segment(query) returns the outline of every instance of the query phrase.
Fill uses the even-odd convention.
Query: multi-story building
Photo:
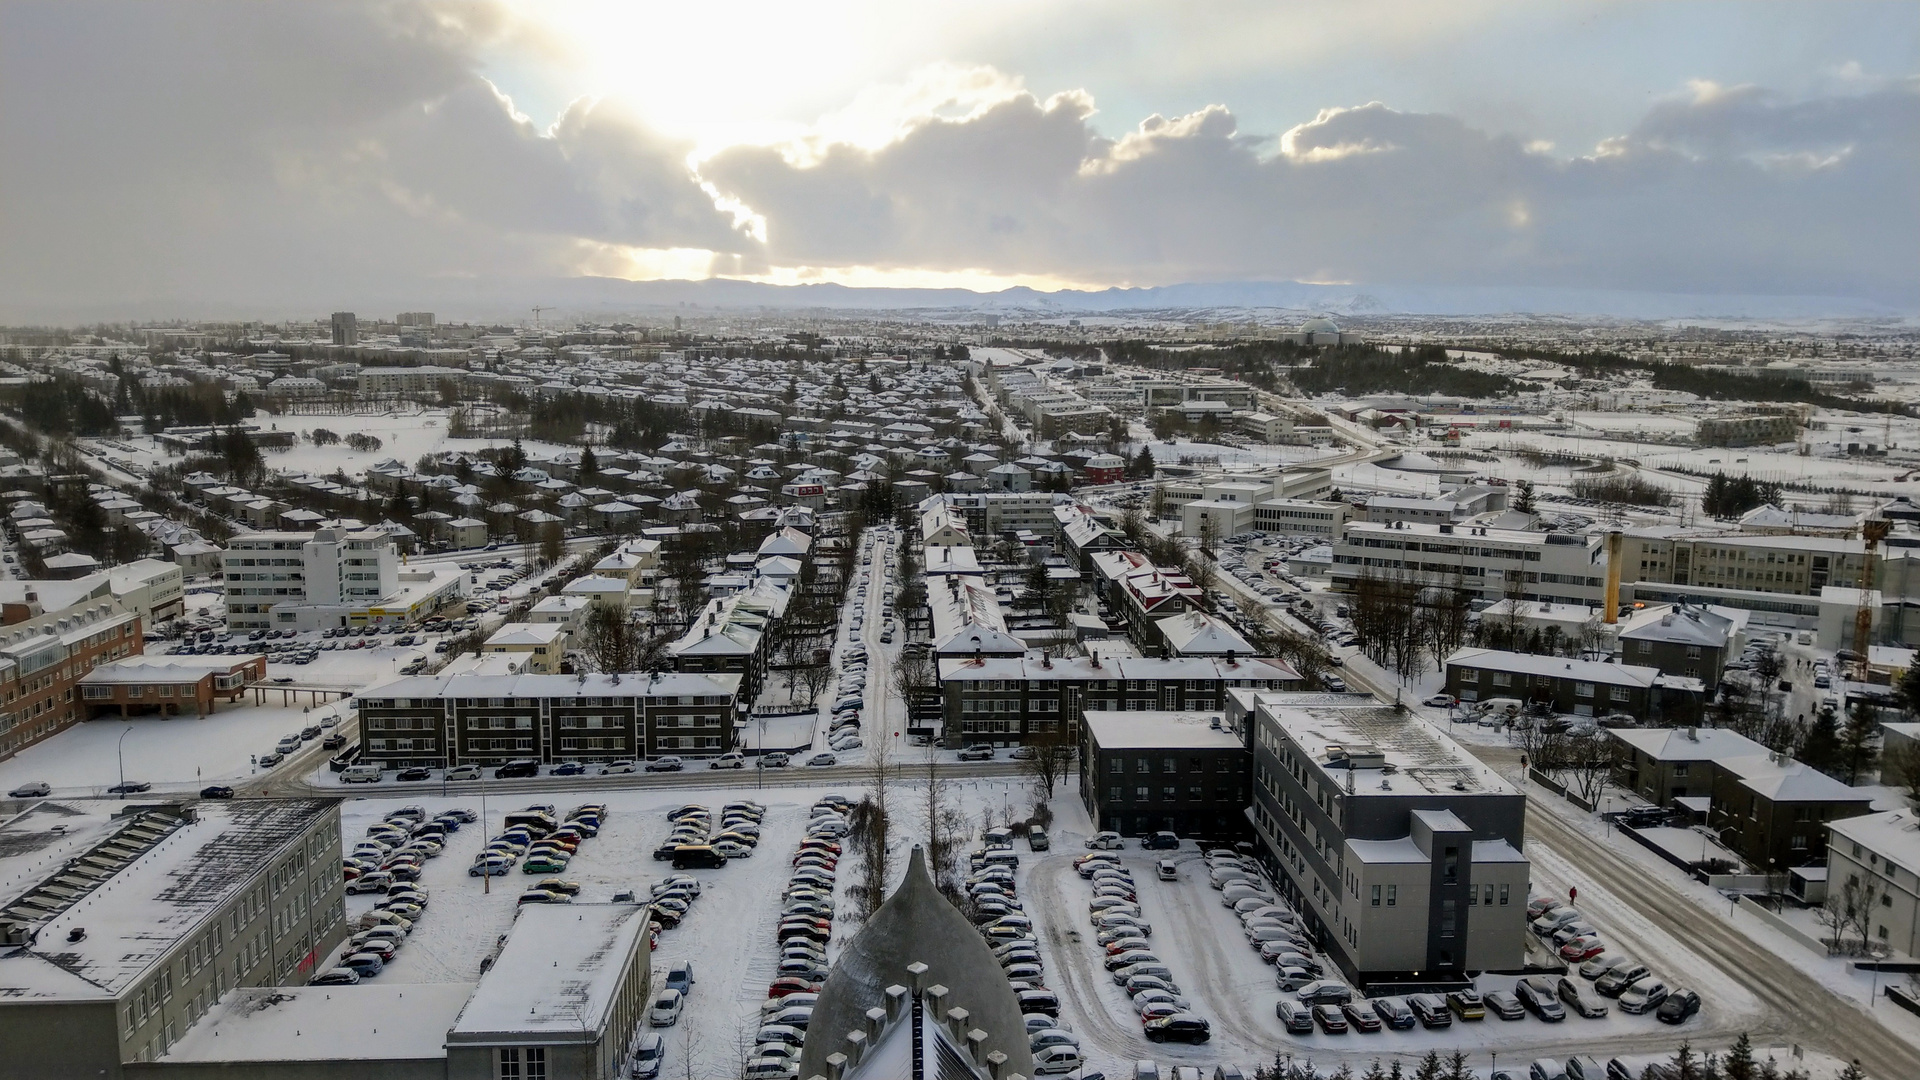
[[[1746,611],[1679,605],[1641,609],[1619,631],[1616,638],[1621,659],[1628,663],[1654,666],[1665,674],[1699,679],[1708,698],[1716,692],[1728,653],[1737,645],[1736,638],[1747,619]]]
[[[1595,605],[1604,601],[1605,569],[1604,536],[1510,530],[1465,525],[1356,522],[1351,522],[1333,546],[1332,588],[1351,592],[1362,576],[1403,577],[1422,587],[1459,588],[1490,602],[1516,592],[1526,601]]]
[[[430,365],[408,367],[378,367],[362,368],[357,375],[358,392],[366,396],[436,393],[444,382],[451,381],[457,385],[461,384],[469,372],[463,369]]]
[[[1838,536],[1783,535],[1726,533],[1701,535],[1672,528],[1636,528],[1626,530],[1623,540],[1622,581],[1629,583],[1652,583],[1817,597],[1828,586],[1858,587],[1864,564],[1864,545],[1861,539]]]
[[[35,1080],[54,1076],[121,1077],[127,1064],[159,1060],[224,996],[238,988],[302,982],[346,934],[338,802],[329,798],[138,805],[42,802],[0,829],[0,960],[0,1080]]]
[[[330,316],[331,338],[332,344],[339,346],[355,346],[358,342],[357,315],[352,312],[335,312]]]
[[[518,622],[504,624],[485,641],[481,649],[482,654],[506,655],[524,663],[522,670],[529,674],[560,674],[570,639],[568,628],[556,622]]]
[[[1711,796],[1717,762],[1765,756],[1768,748],[1729,729],[1686,727],[1682,728],[1631,728],[1609,729],[1609,735],[1615,743],[1613,782],[1659,807],[1669,807],[1676,798]]]
[[[313,629],[418,621],[463,596],[465,574],[456,568],[423,564],[402,569],[394,539],[382,530],[323,528],[310,533],[281,531],[241,534],[230,539],[222,561],[228,627],[235,629]]]
[[[1337,705],[1256,694],[1252,710],[1241,719],[1252,748],[1254,798],[1249,814],[1283,889],[1347,979],[1362,987],[1391,982],[1442,983],[1462,980],[1474,972],[1519,970],[1523,963],[1529,864],[1523,852],[1525,796],[1437,730],[1405,712],[1377,704]]]
[[[1224,727],[1221,713],[1149,711],[1121,712],[1098,710],[1083,715],[1078,758],[1081,796],[1095,828],[1131,836],[1159,830],[1223,841],[1247,836],[1248,749],[1237,735]]]
[[[1717,760],[1714,764],[1708,827],[1755,872],[1784,873],[1790,868],[1825,862],[1829,822],[1870,813],[1873,794],[1852,787],[1782,753],[1761,755]]]
[[[1343,501],[1319,501],[1295,499],[1271,499],[1254,504],[1251,527],[1258,532],[1290,535],[1339,536],[1352,516],[1352,505]]]
[[[1704,701],[1699,679],[1665,675],[1658,668],[1555,656],[1470,648],[1459,650],[1445,659],[1446,692],[1466,703],[1504,697],[1551,708],[1554,712],[1583,716],[1624,713],[1653,722],[1683,724],[1698,721]]]
[[[113,597],[104,576],[70,582],[23,582],[21,592],[0,605],[0,710],[0,758],[7,757],[86,718],[87,713],[79,698],[78,681],[100,664],[143,653],[142,620]],[[42,604],[43,595],[53,606]]]
[[[1092,554],[1094,584],[1101,599],[1127,620],[1130,638],[1144,647],[1158,645],[1156,620],[1200,609],[1203,593],[1185,574],[1160,568],[1144,555],[1133,551],[1104,551]]]
[[[1040,655],[943,658],[938,661],[945,737],[952,743],[1018,744],[1032,737],[1066,731],[1077,741],[1080,718],[1088,710],[1131,712],[1217,712],[1223,709],[1231,689],[1290,690],[1304,685],[1299,675],[1278,659],[1247,657],[1138,658],[1053,657]]]
[[[1857,915],[1867,927],[1867,937],[1909,957],[1920,955],[1920,822],[1913,809],[1903,809],[1848,817],[1826,825],[1831,837],[1827,849],[1827,891],[1843,905],[1850,896],[1860,907]]]
[[[1331,473],[1326,468],[1303,467],[1254,469],[1188,479],[1163,481],[1156,486],[1155,499],[1164,506],[1164,516],[1182,517],[1181,508],[1189,502],[1254,503],[1278,499],[1323,500],[1332,492]]]
[[[530,757],[548,763],[642,758],[662,755],[715,756],[732,749],[741,677],[737,674],[643,673],[599,675],[500,675],[475,672],[411,677],[368,689],[354,698],[360,721],[364,761],[389,767],[487,764]]]
[[[742,702],[750,704],[758,695],[771,659],[773,628],[784,615],[790,596],[789,590],[769,584],[763,577],[746,590],[710,601],[685,634],[666,647],[675,669],[681,672],[738,676],[738,693]]]

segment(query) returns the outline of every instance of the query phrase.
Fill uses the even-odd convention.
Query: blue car
[[[587,772],[585,764],[578,762],[566,762],[555,766],[550,770],[549,775],[554,776],[574,776],[583,775]]]

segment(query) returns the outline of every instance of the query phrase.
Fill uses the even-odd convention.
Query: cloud
[[[1249,131],[1228,102],[1102,131],[1091,91],[1034,92],[1027,78],[974,64],[935,63],[895,84],[869,86],[786,143],[709,148],[663,134],[623,103],[582,97],[550,119],[529,117],[483,73],[483,56],[554,64],[554,51],[489,4],[410,2],[129,4],[68,0],[0,5],[0,311],[207,311],[209,305],[310,313],[346,303],[396,308],[461,287],[503,296],[517,283],[580,274],[640,277],[722,274],[774,281],[1164,284],[1188,281],[1295,280],[1418,285],[1541,285],[1657,291],[1848,295],[1915,304],[1920,290],[1920,81],[1845,72],[1812,97],[1699,80],[1652,104],[1636,124],[1587,153],[1569,156],[1542,140],[1377,102],[1311,109],[1280,131]]]
[[[199,3],[182,6],[64,2],[6,6],[0,18],[0,139],[14,151],[0,157],[0,288],[16,308],[268,302],[301,311],[359,298],[403,300],[431,281],[572,275],[591,261],[592,243],[729,251],[749,242],[685,166],[691,144],[663,138],[621,108],[583,99],[543,129],[478,73],[475,56],[512,30],[486,6],[391,3]]]
[[[1230,109],[1217,104],[1177,118],[1152,117],[1116,140],[1094,130],[1089,96],[1019,94],[967,119],[923,118],[896,141],[880,148],[832,147],[806,165],[766,148],[736,148],[701,163],[703,178],[766,217],[769,262],[1009,269],[1136,284],[1253,278],[1442,284],[1539,284],[1644,290],[1862,295],[1911,302],[1920,292],[1913,252],[1920,236],[1920,169],[1913,134],[1920,119],[1916,82],[1906,79],[1848,95],[1795,101],[1750,87],[1700,87],[1656,104],[1636,128],[1582,157],[1559,158],[1538,142],[1482,131],[1450,116],[1401,112],[1380,103],[1326,110],[1274,138],[1244,134]]]

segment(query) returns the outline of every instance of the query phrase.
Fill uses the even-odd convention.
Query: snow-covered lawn
[[[228,783],[258,774],[249,758],[272,751],[278,739],[318,720],[301,706],[281,707],[274,693],[268,705],[223,705],[209,717],[101,719],[80,723],[0,763],[0,790],[10,790],[28,781],[42,780],[52,785],[55,797],[100,794],[119,781],[123,759],[126,779],[153,783],[155,791],[191,791],[216,782]]]

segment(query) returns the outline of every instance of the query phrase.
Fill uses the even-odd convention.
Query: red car
[[[776,979],[770,984],[767,995],[768,999],[776,999],[799,993],[819,993],[822,984],[810,982],[803,978],[789,976]]]
[[[1560,948],[1561,958],[1571,962],[1582,962],[1605,952],[1605,946],[1599,937],[1592,935],[1572,939]]]

